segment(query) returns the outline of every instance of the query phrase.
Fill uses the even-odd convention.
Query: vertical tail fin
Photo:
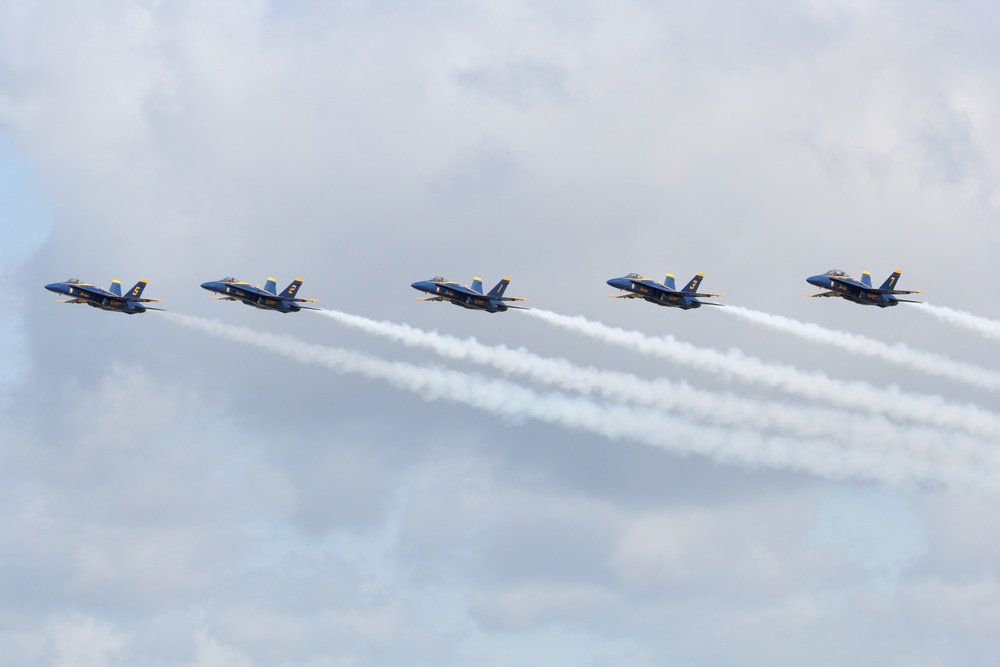
[[[289,298],[294,297],[298,289],[303,282],[301,278],[297,278],[278,296],[285,298]],[[271,282],[272,286],[272,292],[274,288],[273,283],[273,278]]]
[[[265,283],[264,290],[272,294],[276,294],[276,281],[273,277],[269,277]]]
[[[108,290],[117,296],[122,296],[122,289],[121,284],[119,280],[113,280]]]
[[[473,279],[471,286],[472,290],[481,294],[483,293],[483,286],[482,279],[478,276]]]
[[[145,279],[139,281],[129,290],[128,295],[129,298],[139,298],[146,286],[147,282]]]
[[[495,287],[491,289],[487,296],[492,297],[502,297],[510,281],[510,277],[505,277],[499,281]]]
[[[682,291],[690,293],[696,292],[702,281],[704,277],[704,273],[699,273],[694,277],[692,278]]]
[[[901,270],[895,270],[886,280],[882,285],[880,289],[883,290],[894,290],[897,284],[899,278],[901,274]]]
[[[675,279],[675,275],[667,273],[664,282],[664,286],[672,290],[676,290]]]
[[[867,271],[863,271],[861,275],[861,281],[864,285],[868,287],[872,287],[872,282],[870,273]]]

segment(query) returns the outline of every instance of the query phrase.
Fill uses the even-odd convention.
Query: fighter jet
[[[674,274],[667,274],[663,284],[649,278],[642,277],[635,273],[631,273],[624,277],[609,279],[606,284],[629,293],[621,295],[611,295],[611,298],[621,298],[630,299],[641,298],[652,303],[662,306],[677,307],[685,310],[697,308],[703,305],[720,306],[724,305],[711,302],[700,302],[699,298],[725,296],[721,294],[702,293],[696,292],[705,275],[699,272],[681,291],[676,290]]]
[[[61,303],[79,304],[84,303],[93,307],[109,311],[130,314],[142,313],[148,310],[164,310],[164,309],[140,305],[145,303],[162,301],[155,298],[140,298],[147,284],[147,280],[141,280],[123,296],[120,280],[113,280],[108,291],[77,279],[69,279],[63,282],[53,283],[45,285],[45,289],[60,294],[66,295],[73,298],[57,300]]]
[[[841,297],[847,300],[863,305],[873,305],[882,308],[896,306],[899,302],[922,303],[918,301],[896,298],[891,295],[923,293],[919,290],[893,290],[901,274],[900,270],[894,271],[878,289],[873,287],[870,274],[867,270],[862,273],[860,282],[854,279],[844,272],[834,269],[823,274],[807,278],[807,283],[829,290],[816,294],[806,294],[811,297]]]
[[[420,291],[434,295],[430,297],[417,297],[423,301],[447,301],[453,304],[467,309],[480,310],[493,313],[506,311],[510,308],[526,309],[518,306],[509,306],[503,302],[516,301],[526,301],[526,298],[514,297],[504,297],[503,295],[510,281],[510,277],[504,277],[488,294],[483,294],[483,284],[481,278],[475,276],[471,286],[465,286],[438,276],[429,280],[415,282],[411,286]]]
[[[210,297],[219,300],[241,301],[245,304],[261,309],[277,311],[283,313],[296,312],[302,309],[315,310],[319,309],[297,305],[304,302],[318,302],[314,299],[296,298],[295,294],[303,282],[301,278],[297,278],[280,294],[276,294],[276,282],[274,278],[269,278],[263,288],[236,279],[232,277],[226,277],[218,281],[212,281],[201,284],[202,288],[220,295]]]

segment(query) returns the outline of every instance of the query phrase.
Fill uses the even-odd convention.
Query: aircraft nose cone
[[[430,281],[418,281],[411,284],[411,287],[418,290],[426,292],[430,292],[434,290],[436,286]]]
[[[219,282],[215,281],[210,281],[201,284],[201,288],[211,291],[215,291],[219,289]]]
[[[824,276],[820,275],[815,275],[807,278],[807,282],[812,285],[820,287],[825,287],[826,283]]]
[[[626,289],[630,284],[628,280],[624,278],[613,278],[606,281],[608,285],[618,289]]]
[[[61,283],[52,283],[44,286],[47,290],[54,292],[61,292]]]

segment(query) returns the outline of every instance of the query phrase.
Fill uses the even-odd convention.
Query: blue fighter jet
[[[434,296],[417,298],[423,301],[447,301],[453,304],[467,309],[480,310],[493,313],[506,311],[510,308],[526,309],[518,306],[509,306],[504,302],[515,301],[526,301],[526,298],[502,296],[510,281],[510,277],[505,277],[487,294],[483,294],[483,286],[481,278],[475,276],[471,286],[464,286],[439,276],[429,280],[414,282],[411,287]]]
[[[280,294],[276,294],[276,282],[274,278],[269,278],[263,288],[236,279],[231,276],[218,281],[212,281],[201,284],[202,288],[220,295],[210,297],[219,300],[241,301],[245,304],[261,309],[277,311],[283,313],[296,312],[302,309],[315,310],[319,309],[297,305],[304,302],[318,302],[314,299],[296,298],[295,294],[303,282],[301,278],[297,278]]]
[[[620,298],[631,299],[640,298],[660,306],[677,307],[685,310],[697,308],[703,305],[722,306],[723,304],[699,301],[700,298],[725,296],[721,294],[696,292],[705,275],[699,272],[682,290],[677,290],[675,284],[675,277],[671,274],[667,274],[663,284],[649,278],[642,277],[635,273],[631,273],[624,277],[609,279],[606,284],[629,293],[621,295],[611,295],[611,298]]]
[[[147,284],[147,280],[141,280],[123,296],[120,280],[113,280],[108,291],[73,278],[62,282],[46,284],[44,289],[71,297],[71,298],[57,300],[61,303],[78,304],[84,303],[93,307],[114,312],[120,312],[131,315],[144,312],[148,310],[164,310],[164,309],[140,305],[145,303],[162,301],[155,298],[140,298]]]
[[[867,270],[862,273],[860,281],[855,280],[843,271],[832,269],[823,274],[807,278],[807,282],[815,286],[829,290],[816,294],[806,294],[811,297],[841,297],[849,301],[863,305],[873,305],[882,308],[896,306],[899,302],[922,303],[918,301],[897,298],[892,295],[923,293],[919,290],[910,290],[906,291],[893,289],[896,285],[901,274],[900,270],[894,271],[878,289],[873,287],[870,274]]]

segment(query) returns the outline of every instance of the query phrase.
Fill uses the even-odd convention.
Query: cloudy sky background
[[[73,276],[96,283],[150,281],[148,292],[176,312],[393,360],[520,384],[543,396],[554,389],[373,337],[312,313],[284,316],[211,300],[198,284],[230,274],[255,283],[304,277],[303,293],[325,307],[640,376],[806,411],[810,401],[576,336],[519,312],[489,315],[416,300],[410,282],[440,274],[463,282],[512,276],[510,294],[531,297],[530,305],[872,385],[996,411],[997,393],[766,330],[713,309],[683,312],[607,298],[606,279],[633,271],[653,276],[707,274],[702,288],[727,294],[722,301],[916,348],[997,371],[996,343],[907,306],[883,310],[805,297],[805,277],[835,267],[879,281],[901,267],[901,288],[924,289],[929,302],[1000,320],[991,285],[1000,237],[999,9],[980,2],[424,3],[218,2],[0,3],[0,269],[9,288],[0,298],[0,655],[18,665],[801,665],[991,665],[1000,648],[1000,543],[990,437],[964,465],[984,483],[915,479],[887,485],[899,460],[873,453],[869,473],[833,476],[681,453],[702,441],[685,426],[659,446],[486,411],[332,370],[187,328],[157,313],[133,317],[59,305],[40,286]],[[920,453],[911,425],[893,422],[899,451]],[[738,449],[775,433],[744,428],[725,431]],[[968,443],[953,430],[930,433],[943,450]],[[866,448],[856,440],[833,451],[834,464]],[[854,411],[838,415],[841,422],[874,419]]]

